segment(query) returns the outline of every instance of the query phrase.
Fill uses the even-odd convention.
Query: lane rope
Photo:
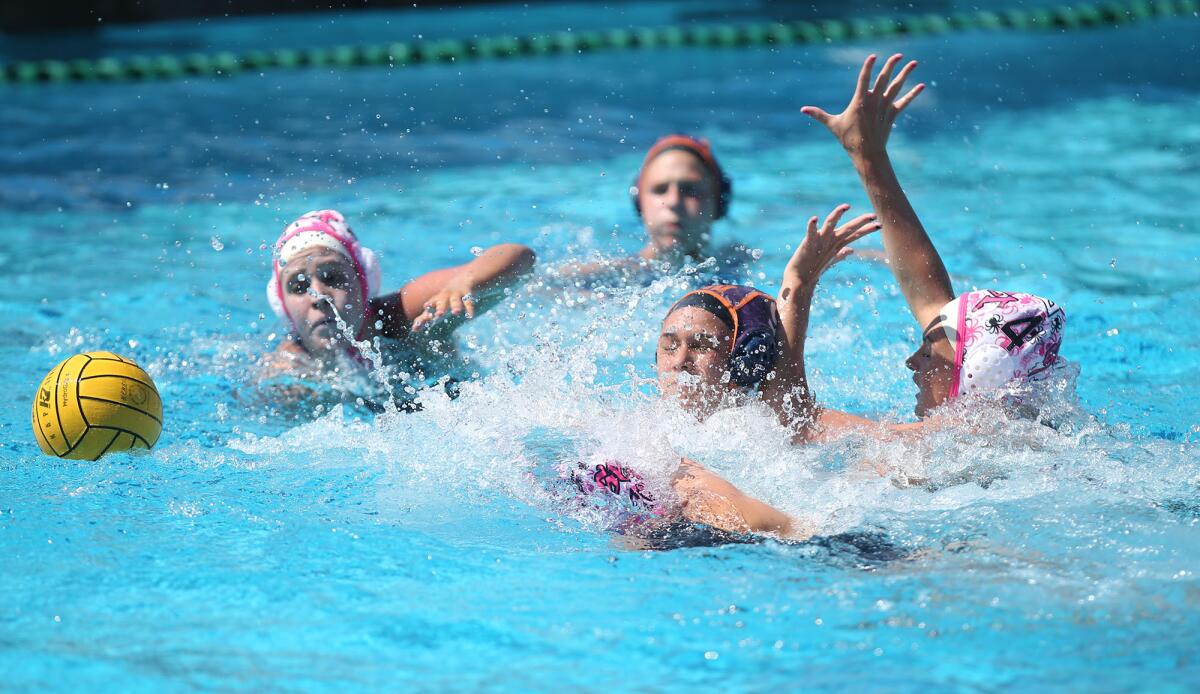
[[[855,19],[617,29],[602,31],[560,32],[522,37],[500,36],[468,40],[443,40],[356,46],[349,45],[296,50],[252,51],[242,54],[224,52],[94,59],[23,61],[0,65],[0,83],[12,84],[183,79],[191,76],[220,77],[272,69],[347,68],[370,66],[398,67],[575,54],[598,51],[660,49],[686,47],[719,49],[796,44],[828,44],[862,40],[976,31],[1058,31],[1126,25],[1173,17],[1200,17],[1200,0],[1131,0],[1036,9],[1018,9]]]

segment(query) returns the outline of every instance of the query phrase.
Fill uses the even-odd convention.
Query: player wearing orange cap
[[[622,272],[648,268],[652,262],[674,265],[686,260],[702,262],[712,255],[712,224],[727,215],[732,198],[732,183],[715,157],[707,140],[681,134],[672,134],[660,138],[648,151],[630,190],[632,202],[647,232],[647,244],[633,257],[613,261],[574,264],[561,269],[562,274],[571,277],[592,277],[615,271]]]

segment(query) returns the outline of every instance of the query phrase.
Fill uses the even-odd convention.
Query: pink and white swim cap
[[[266,287],[267,299],[274,313],[295,328],[295,322],[286,310],[283,293],[282,268],[302,251],[313,248],[324,248],[332,250],[346,257],[354,267],[364,305],[380,291],[381,271],[377,256],[368,248],[361,245],[341,214],[335,210],[320,210],[306,213],[286,227],[275,244],[272,275]]]
[[[1051,300],[1023,293],[1012,293],[988,290],[966,292],[948,303],[940,312],[940,318],[945,321],[946,333],[955,352],[953,378],[948,398],[953,399],[967,393],[982,393],[996,390],[1012,381],[1037,381],[1045,378],[1060,361],[1058,354],[1062,341],[1066,318],[1064,311]]]

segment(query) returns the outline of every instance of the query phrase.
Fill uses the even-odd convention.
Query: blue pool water
[[[0,465],[0,667],[5,688],[26,689],[548,690],[774,689],[1188,689],[1200,681],[1194,636],[1200,624],[1200,403],[1200,327],[1188,314],[1200,299],[1200,92],[1194,19],[1083,33],[958,35],[872,44],[735,52],[675,51],[388,70],[282,72],[154,84],[6,87],[0,139],[0,193],[6,229],[0,257],[5,273]],[[637,249],[641,233],[624,194],[644,148],[660,133],[677,129],[708,135],[735,181],[736,200],[717,237],[755,250],[729,272],[770,289],[807,215],[866,200],[837,143],[797,113],[802,104],[840,107],[864,53],[899,50],[923,61],[920,77],[931,85],[892,138],[897,168],[960,289],[981,285],[1053,296],[1070,314],[1064,354],[1080,366],[1079,407],[1061,433],[1041,428],[942,434],[910,447],[873,448],[861,442],[790,448],[760,411],[729,411],[699,425],[653,405],[651,351],[660,315],[694,275],[590,292],[562,289],[544,269],[570,259]],[[294,215],[336,206],[383,259],[385,287],[504,239],[533,245],[544,266],[529,285],[458,334],[468,381],[458,401],[431,394],[419,414],[363,414],[352,401],[308,413],[269,408],[249,373],[280,331],[262,299],[271,241]],[[769,542],[646,552],[625,549],[603,530],[605,519],[561,504],[548,480],[557,461],[600,455],[636,460],[660,482],[673,452],[690,453],[753,493],[818,524],[829,539],[797,546]],[[896,419],[909,417],[915,390],[902,363],[916,338],[888,268],[862,261],[843,264],[825,280],[813,321],[810,366],[819,396],[835,407]],[[33,387],[57,360],[93,348],[135,357],[155,378],[166,405],[166,432],[152,453],[70,463],[41,456],[28,426]],[[846,462],[867,455],[933,481],[929,490],[841,473]]]

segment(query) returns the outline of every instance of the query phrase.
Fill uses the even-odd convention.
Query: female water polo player
[[[757,392],[786,427],[796,430],[799,423],[810,421],[815,411],[807,385],[803,361],[808,305],[797,300],[798,280],[818,277],[828,268],[849,256],[848,244],[881,228],[872,213],[837,226],[849,205],[837,207],[818,229],[815,216],[809,223],[809,234],[786,265],[778,301],[755,289],[743,286],[715,285],[691,291],[673,305],[664,319],[656,352],[656,366],[661,394],[702,419]],[[747,495],[695,461],[684,459],[673,483],[685,518],[732,532],[768,532],[794,539],[810,537],[814,532],[786,514]]]
[[[910,60],[892,80],[892,73],[903,57],[898,54],[888,59],[872,85],[874,54],[864,61],[851,102],[841,114],[833,115],[810,105],[800,111],[828,127],[851,158],[881,223],[886,258],[922,332],[922,343],[907,361],[918,387],[916,410],[918,417],[925,418],[936,408],[963,395],[994,392],[1012,381],[1034,381],[1043,379],[1063,363],[1058,356],[1065,324],[1065,312],[1052,301],[1027,294],[988,290],[967,292],[955,298],[945,266],[898,182],[885,146],[896,118],[925,87],[920,83],[901,96],[905,81],[918,63]],[[788,312],[798,323],[788,329],[803,336],[816,274],[794,278],[795,308]],[[864,423],[860,418],[828,410],[814,410],[819,414],[810,433],[831,433]],[[814,224],[810,222],[808,242],[824,246],[833,241],[814,237]],[[804,381],[802,373],[792,378]]]
[[[726,215],[732,199],[732,184],[715,157],[707,140],[680,134],[672,134],[659,139],[648,151],[630,193],[635,208],[648,234],[648,243],[637,255],[638,259],[671,261],[686,258],[701,262],[709,256],[712,224]]]
[[[455,327],[498,302],[504,288],[514,284],[531,271],[536,256],[529,248],[516,244],[495,245],[464,265],[432,271],[409,281],[394,293],[380,295],[381,270],[375,253],[361,245],[341,214],[334,210],[309,212],[287,226],[275,244],[271,278],[266,285],[267,299],[275,314],[288,324],[289,335],[278,347],[270,364],[276,371],[330,371],[345,363],[363,362],[359,346],[376,338],[444,340]]]
[[[751,287],[738,285],[711,285],[687,293],[670,308],[662,324],[655,357],[660,393],[701,420],[718,410],[760,396],[787,426],[806,413],[808,400],[803,364],[804,335],[789,334],[793,326],[807,328],[807,318],[799,320],[789,312],[808,307],[786,302],[780,312],[775,299]],[[813,530],[764,503],[746,495],[695,461],[683,459],[671,483],[680,503],[675,510],[686,519],[730,532],[768,532],[794,539],[809,537]],[[637,534],[656,533],[672,516],[644,491],[643,482],[635,470],[613,460],[570,471],[578,488],[583,492],[627,496],[633,511],[624,530]],[[816,275],[849,255],[848,243],[880,229],[872,214],[863,215],[842,226],[837,225],[849,206],[840,206],[829,215],[821,229],[821,239],[836,239],[836,244],[817,244],[807,239],[796,252],[785,270],[784,287],[790,286],[789,277]]]
[[[732,184],[719,164],[706,140],[682,134],[672,134],[660,138],[648,151],[630,190],[631,199],[648,235],[647,243],[634,257],[614,261],[570,265],[560,271],[567,277],[596,276],[607,272],[649,269],[654,262],[676,265],[687,259],[701,263],[711,255],[712,224],[726,215],[732,199]]]

